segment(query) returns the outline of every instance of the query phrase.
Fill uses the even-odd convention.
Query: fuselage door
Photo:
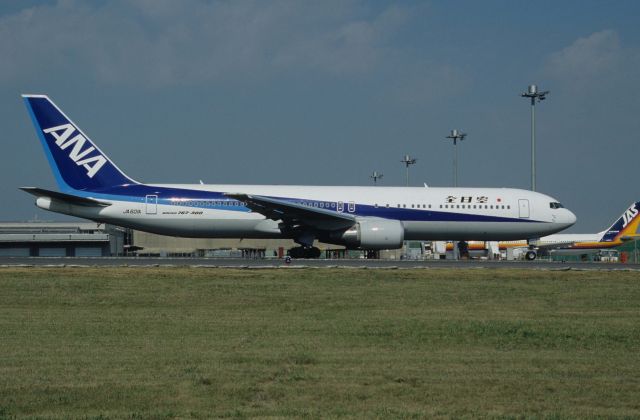
[[[158,196],[156,195],[146,195],[146,214],[157,214],[157,200]]]
[[[348,212],[350,213],[354,213],[355,211],[355,206],[356,208],[355,202],[348,202]]]
[[[338,202],[337,203],[337,211],[339,212],[343,212],[344,210],[344,202],[340,201]]]
[[[522,218],[529,218],[530,216],[530,211],[529,200],[527,199],[520,199],[518,200],[519,204],[519,217]]]

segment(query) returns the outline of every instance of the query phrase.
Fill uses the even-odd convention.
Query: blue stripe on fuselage
[[[73,194],[85,197],[90,197],[98,199],[134,202],[144,204],[147,195],[154,195],[158,197],[158,204],[232,211],[249,212],[252,211],[243,205],[220,205],[214,202],[229,203],[239,202],[227,196],[221,192],[194,190],[170,187],[153,186],[141,184],[128,184],[89,192],[74,190]],[[521,222],[526,223],[543,221],[515,218],[463,213],[436,211],[428,209],[412,209],[388,207],[378,207],[356,203],[354,213],[345,211],[344,213],[359,216],[365,216],[378,217],[403,221],[439,221],[446,222],[450,221],[467,222]],[[312,208],[319,207],[319,203],[336,203],[327,201],[285,197],[269,197],[292,203],[310,203]]]

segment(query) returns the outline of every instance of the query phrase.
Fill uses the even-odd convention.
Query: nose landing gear
[[[537,247],[539,240],[539,238],[533,238],[531,239],[527,239],[528,250],[526,252],[524,256],[526,261],[532,261],[536,259],[538,255],[537,254]]]

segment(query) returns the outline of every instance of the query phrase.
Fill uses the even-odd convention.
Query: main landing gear
[[[306,247],[301,246],[297,247],[289,249],[289,256],[292,258],[319,258],[321,254],[320,248],[314,247]]]

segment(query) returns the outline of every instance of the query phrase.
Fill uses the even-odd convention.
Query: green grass
[[[555,272],[515,270],[337,270],[319,269],[235,270],[173,268],[29,269],[0,268],[0,418],[109,418],[316,417],[405,418],[444,417],[556,418],[577,417],[640,417],[640,274],[629,272]]]

